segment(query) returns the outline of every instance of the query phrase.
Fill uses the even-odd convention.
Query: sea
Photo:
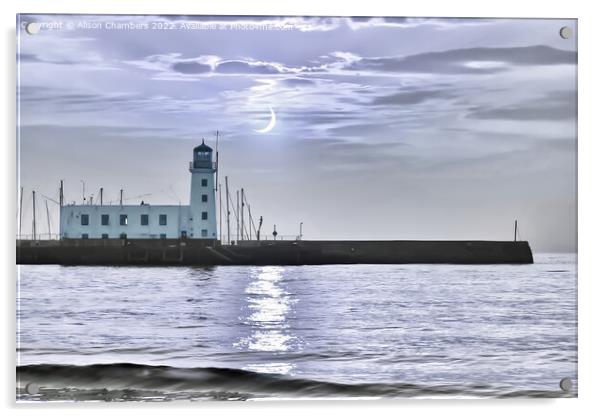
[[[536,254],[533,265],[424,265],[230,266],[204,267],[119,267],[27,265],[17,266],[17,368],[16,397],[18,401],[188,401],[217,400],[439,398],[549,398],[577,396],[577,259],[575,254]],[[565,378],[565,390],[559,386]]]

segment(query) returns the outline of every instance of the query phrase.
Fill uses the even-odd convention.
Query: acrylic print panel
[[[374,17],[308,17],[45,15],[17,16],[18,69],[17,380],[17,401],[163,401],[328,398],[480,398],[577,397],[576,154],[577,21],[568,19],[485,19]]]

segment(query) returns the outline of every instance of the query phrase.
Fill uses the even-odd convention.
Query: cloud
[[[292,30],[302,32],[329,32],[348,28],[354,30],[368,30],[374,28],[406,29],[425,26],[437,29],[451,29],[465,26],[484,25],[498,23],[500,20],[473,18],[434,18],[412,17],[390,17],[356,16],[352,17],[288,16],[265,16],[189,15],[150,15],[136,17],[140,20],[144,20],[155,23],[164,22],[177,29],[190,28],[194,25],[239,30],[254,29]],[[131,21],[131,16],[111,16],[111,20],[115,22],[127,22]],[[105,16],[89,15],[85,17],[89,21],[102,22],[106,20]],[[36,21],[37,17],[33,15],[21,15],[29,21]],[[62,19],[73,18],[69,15],[60,15]]]
[[[568,51],[540,45],[536,46],[500,48],[476,48],[456,49],[439,52],[430,52],[407,56],[363,58],[349,64],[346,69],[358,71],[367,70],[389,72],[432,73],[439,74],[490,74],[507,70],[509,66],[534,66],[547,65],[576,64],[577,60],[577,53],[573,51]]]
[[[182,58],[182,54],[178,53],[170,53],[166,54],[156,54],[147,56],[142,59],[125,61],[124,64],[156,73],[159,75],[168,75],[173,73],[186,75],[203,74],[211,72],[220,58],[213,55],[203,55],[192,58]]]
[[[428,100],[439,99],[443,99],[455,97],[455,94],[442,90],[417,90],[415,91],[404,91],[390,95],[382,96],[374,98],[372,103],[379,105],[405,105],[418,104]]]
[[[353,111],[345,110],[336,111],[323,109],[319,110],[301,109],[302,110],[282,112],[278,114],[280,118],[287,121],[295,122],[304,127],[315,128],[316,126],[329,125],[333,124],[336,125],[342,122],[351,121],[361,119],[361,115]]]
[[[577,115],[577,93],[573,90],[563,90],[561,91],[553,91],[537,99],[531,100],[511,106],[497,107],[485,107],[481,109],[474,109],[466,117],[476,119],[503,120],[530,121],[554,121],[575,119]]]
[[[212,71],[212,67],[210,65],[204,64],[197,62],[191,61],[193,62],[177,62],[173,64],[171,68],[175,71],[184,74],[193,74],[208,73]]]
[[[289,67],[281,63],[256,60],[251,58],[243,59],[224,59],[220,57],[212,55],[205,55],[193,58],[183,58],[181,54],[177,53],[159,55],[150,55],[140,60],[126,61],[125,63],[142,69],[158,73],[159,76],[167,76],[175,74],[180,74],[185,76],[211,74],[243,75],[247,74],[264,75],[293,74],[314,71],[309,67]]]
[[[82,63],[82,61],[76,61],[68,59],[51,59],[43,58],[36,54],[30,53],[21,53],[16,56],[19,63],[41,63],[45,64],[68,65],[74,65]]]
[[[317,83],[313,80],[305,78],[300,78],[296,77],[294,78],[289,78],[281,79],[279,82],[284,85],[293,87],[300,86],[310,85],[314,85]]]
[[[222,29],[241,30],[296,30],[302,32],[307,32],[316,31],[320,32],[336,30],[344,24],[344,18],[334,17],[290,16],[292,17],[272,16],[223,16],[191,15],[187,16],[183,15],[160,15],[151,17],[154,22],[160,19],[176,24],[180,23],[187,26],[198,23],[206,27],[217,27]]]
[[[22,63],[25,62],[43,62],[36,54],[30,53],[19,53],[21,54],[17,54],[17,61]]]
[[[514,107],[498,108],[473,112],[468,115],[469,118],[480,119],[520,120],[526,121],[533,120],[546,120],[553,121],[572,118],[576,115],[571,110],[566,108],[557,106],[553,107],[545,106],[547,107]]]
[[[167,115],[196,114],[205,110],[207,106],[214,108],[216,104],[216,97],[200,98],[184,98],[165,95],[149,95],[141,93],[121,92],[99,92],[90,90],[76,89],[66,91],[62,88],[46,87],[22,86],[17,94],[22,105],[21,110],[21,124],[40,124],[34,120],[43,120],[43,123],[52,123],[53,118],[48,116],[53,115],[55,119],[71,125],[75,119],[77,124],[81,124],[83,120],[96,124],[101,124],[109,126],[116,124],[118,119],[133,120],[139,117],[148,117],[150,121],[156,121]]]
[[[347,26],[354,30],[363,29],[368,29],[381,27],[403,29],[425,26],[433,27],[436,29],[449,29],[460,28],[464,26],[487,25],[494,24],[498,21],[492,19],[470,18],[434,18],[412,17],[355,17],[344,18]]]
[[[287,74],[295,75],[302,74],[354,74],[359,72],[376,74],[383,73],[421,73],[444,74],[492,74],[510,70],[514,66],[529,66],[576,64],[576,52],[562,50],[546,46],[531,46],[527,47],[495,48],[470,48],[424,53],[406,56],[374,57],[361,57],[355,53],[336,51],[320,56],[318,60],[310,61],[305,65],[291,66],[275,61],[267,61],[251,58],[238,59],[226,58],[210,55],[191,58],[185,58],[179,53],[148,56],[141,60],[124,62],[139,68],[155,72],[155,78],[194,79],[194,75],[264,75],[268,76]],[[308,84],[312,82],[300,80],[288,81],[282,84]],[[410,103],[414,102],[411,96],[406,96]]]
[[[254,61],[232,60],[225,61],[222,61],[218,63],[215,69],[215,73],[228,74],[278,74],[289,71],[288,69],[283,66],[272,63],[267,63]]]

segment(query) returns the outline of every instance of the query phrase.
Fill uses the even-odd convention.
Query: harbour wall
[[[16,248],[17,264],[103,265],[315,265],[338,264],[408,264],[412,263],[435,264],[533,264],[532,252],[527,241],[432,241],[405,240],[383,241],[324,241],[290,240],[241,241],[234,245],[221,245],[218,241],[210,240],[177,239],[66,239],[58,241],[45,241],[17,240]]]

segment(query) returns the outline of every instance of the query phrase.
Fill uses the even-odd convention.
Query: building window
[[[120,239],[127,239],[127,234],[125,233],[121,233],[120,235]]]
[[[207,237],[208,233],[207,229],[202,229],[201,232],[201,236],[203,237]]]
[[[182,239],[186,239],[187,235],[187,231],[183,230],[182,232],[181,230],[181,237]]]
[[[208,195],[206,194],[202,194],[202,202],[208,202]]]
[[[82,226],[86,226],[89,225],[89,215],[87,214],[82,214],[81,217],[81,224]]]
[[[208,185],[208,180],[206,179],[202,179],[201,182],[202,187],[207,187]]]
[[[166,235],[167,234],[164,233],[160,234],[160,239],[166,239]]]
[[[109,215],[107,214],[102,214],[101,217],[101,225],[104,226],[108,226],[109,224]]]
[[[89,235],[86,233],[85,233],[81,235],[81,238],[84,239],[88,239]]]
[[[207,220],[208,218],[208,212],[204,212],[200,213],[202,214],[202,220]]]
[[[141,218],[140,223],[144,226],[149,225],[149,215],[147,214],[141,214]]]
[[[167,215],[165,214],[160,214],[159,217],[159,225],[163,226],[167,225]]]
[[[102,235],[102,239],[108,239],[108,235],[107,233],[103,233]]]
[[[120,217],[120,225],[124,226],[128,224],[128,218],[127,214],[121,214]]]

